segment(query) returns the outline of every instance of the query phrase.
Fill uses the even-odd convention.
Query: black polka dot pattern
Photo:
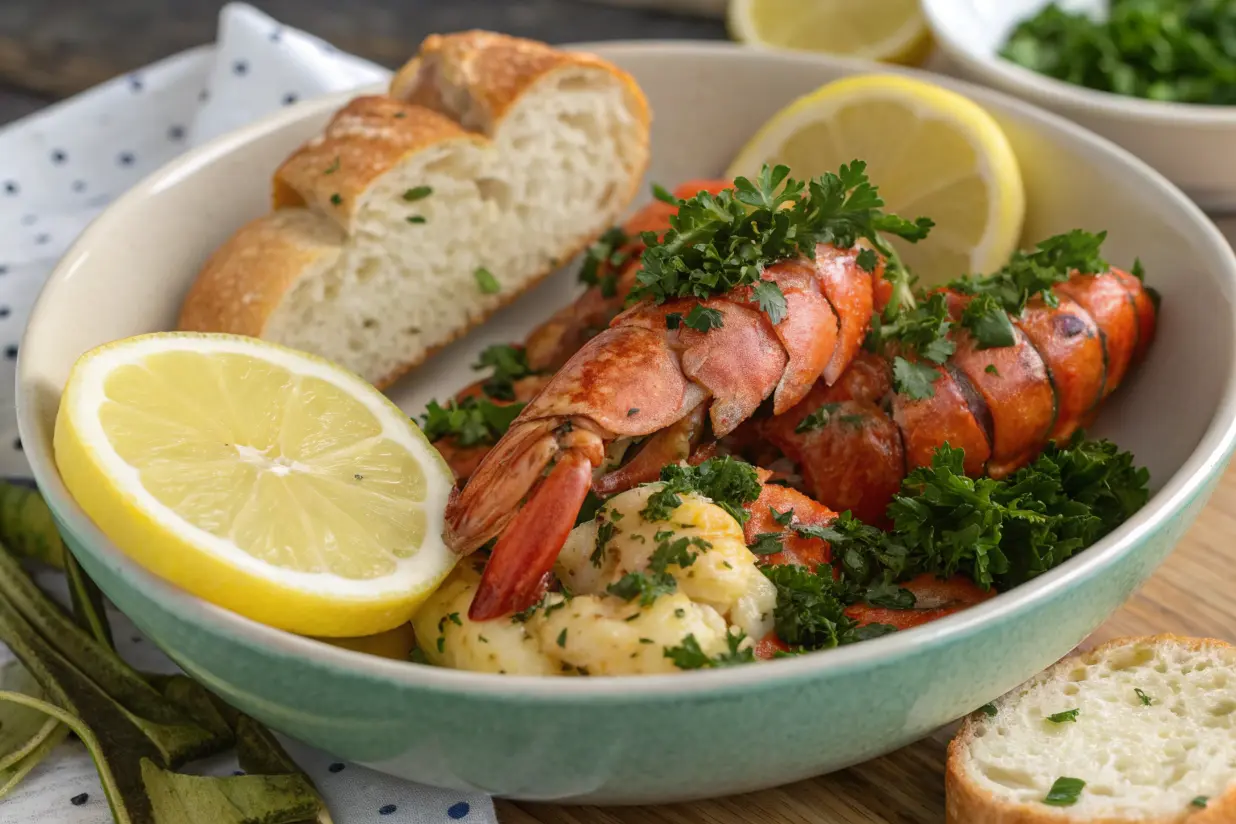
[[[186,131],[184,126],[178,124],[170,126],[167,133],[169,140],[180,141],[185,138]]]
[[[60,149],[56,149],[51,154],[51,160],[53,164],[60,165],[67,161],[67,156],[66,152]]]
[[[243,60],[235,60],[232,65],[232,72],[238,76],[243,76],[247,74],[249,70],[249,65],[247,61]]]
[[[466,802],[457,802],[447,809],[447,813],[448,817],[455,820],[463,819],[470,814],[470,805]]]
[[[6,195],[15,196],[20,193],[20,186],[16,181],[12,180],[4,181],[4,191]]]

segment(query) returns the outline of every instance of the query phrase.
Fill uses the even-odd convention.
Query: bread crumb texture
[[[1116,642],[1060,663],[995,703],[996,715],[975,714],[962,732],[966,744],[955,753],[964,777],[974,789],[1007,803],[1039,806],[1045,820],[1182,820],[1204,808],[1198,799],[1218,800],[1232,785],[1236,772],[1236,649],[1220,642],[1154,638]],[[1066,808],[1051,807],[1042,803],[1055,780],[1063,775],[1086,781],[1077,803]],[[1071,710],[1077,710],[1074,720],[1049,720]]]

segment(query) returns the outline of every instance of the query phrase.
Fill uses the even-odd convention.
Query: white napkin
[[[317,38],[283,25],[247,5],[232,2],[221,10],[217,44],[192,49],[106,83],[0,130],[0,365],[0,477],[29,478],[29,469],[20,448],[14,413],[14,369],[18,343],[32,305],[49,271],[82,229],[115,197],[185,150],[299,100],[388,79],[388,70],[337,50]],[[433,824],[456,821],[474,824],[497,822],[492,803],[486,796],[434,789],[407,783],[352,765],[341,765],[327,754],[290,744],[289,749],[323,791],[337,824],[367,822]],[[91,761],[80,744],[64,744],[0,805],[0,819],[7,824],[54,822],[58,824],[109,824],[111,818]],[[118,613],[111,613],[119,650],[139,667],[166,670],[172,665]],[[234,758],[207,765],[206,772],[225,774],[235,769]],[[9,652],[0,645],[0,667],[10,658]]]

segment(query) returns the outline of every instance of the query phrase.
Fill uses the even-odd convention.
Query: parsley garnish
[[[1135,688],[1134,691],[1141,702],[1143,706],[1151,706],[1153,702],[1152,698],[1139,688]]]
[[[329,175],[335,173],[340,167],[341,163],[341,159],[337,154],[333,161],[323,172],[324,175]]]
[[[1107,232],[1092,233],[1081,230],[1074,230],[1042,240],[1031,253],[1016,252],[1007,265],[996,272],[981,278],[963,277],[950,283],[949,287],[963,293],[977,296],[989,296],[994,304],[1013,316],[1019,316],[1030,300],[1040,296],[1049,307],[1059,305],[1053,287],[1068,280],[1073,273],[1092,274],[1106,271],[1109,265],[1099,254]]]
[[[631,240],[621,227],[613,227],[608,230],[594,243],[586,251],[579,273],[579,280],[586,285],[599,287],[603,297],[610,298],[616,296],[617,276],[612,271],[602,275],[602,265],[611,269],[619,267],[629,258],[630,253],[623,250]]]
[[[525,404],[519,403],[500,405],[483,398],[470,396],[460,401],[449,401],[444,407],[436,401],[429,401],[421,426],[426,437],[432,442],[451,435],[461,447],[495,443],[507,430]]]
[[[784,512],[780,512],[773,507],[769,506],[770,513],[776,523],[782,526],[789,526],[793,519],[794,513],[794,509],[792,508]]]
[[[671,228],[659,239],[653,231],[642,234],[646,247],[629,301],[648,300],[658,303],[677,296],[704,299],[744,286],[758,286],[764,266],[799,255],[813,256],[817,242],[850,248],[862,237],[887,256],[892,253],[881,235],[887,234],[915,242],[925,237],[933,224],[925,217],[912,222],[882,212],[883,202],[867,177],[865,163],[856,161],[806,183],[790,178],[788,166],[764,167],[754,182],[744,177],[735,178],[734,187],[714,195],[704,191],[687,200],[675,200],[679,210],[670,219]]]
[[[521,348],[508,345],[496,344],[488,347],[481,352],[477,361],[472,368],[478,370],[492,368],[491,376],[482,384],[482,391],[489,397],[496,400],[511,401],[515,399],[513,383],[517,380],[532,374],[525,351]]]
[[[700,332],[705,332],[723,327],[723,315],[719,310],[705,307],[700,304],[696,304],[682,321],[688,327]]]
[[[680,646],[663,648],[663,657],[670,658],[679,669],[687,670],[692,669],[724,667],[755,662],[753,648],[739,648],[746,636],[741,630],[735,635],[728,629],[726,639],[728,650],[711,657],[703,652],[693,634],[689,634],[683,638]]]
[[[418,215],[414,215],[406,217],[406,221],[411,224],[422,224],[426,223],[426,218],[422,216]]]
[[[649,563],[649,569],[656,573],[666,572],[667,567],[672,564],[685,568],[693,564],[699,553],[689,551],[690,546],[702,551],[706,551],[712,547],[711,543],[699,537],[684,537],[671,542],[672,533],[665,538],[660,539],[660,543],[650,556]]]
[[[994,717],[998,714],[998,710],[992,702],[981,706],[979,710],[989,717]]]
[[[893,381],[895,390],[914,399],[923,399],[932,397],[934,393],[934,383],[940,373],[928,364],[920,362],[911,362],[899,355],[894,357],[893,364]]]
[[[607,520],[599,520],[597,528],[596,538],[594,551],[590,554],[590,562],[595,567],[599,567],[602,565],[607,544],[612,538],[616,529],[614,524]]]
[[[1208,803],[1209,797],[1204,795],[1199,795],[1190,801],[1190,805],[1199,808],[1206,808]]]
[[[783,540],[783,533],[760,533],[756,535],[754,542],[748,544],[748,550],[757,556],[770,555],[780,552],[784,549]]]
[[[1047,716],[1047,720],[1053,723],[1058,724],[1069,722],[1075,722],[1079,714],[1080,710],[1075,708],[1070,710],[1064,711]]]
[[[402,195],[402,199],[407,202],[414,202],[425,198],[432,194],[433,190],[431,186],[417,186],[406,190]]]
[[[831,416],[841,405],[837,403],[825,403],[807,415],[799,422],[794,431],[799,434],[823,428],[830,422]]]
[[[999,377],[1000,375],[999,371],[995,364],[988,364],[984,370],[987,374],[991,374]]]
[[[780,288],[774,281],[762,280],[754,288],[752,294],[761,310],[765,312],[772,324],[779,324],[784,317],[787,310],[787,303],[785,297]]]
[[[1016,334],[1009,315],[991,294],[985,293],[975,296],[964,309],[961,319],[962,326],[969,330],[975,341],[977,350],[1013,346],[1016,341]]]
[[[568,628],[563,628],[557,637],[556,642],[560,648],[564,648],[566,643],[568,632]]]
[[[678,201],[674,195],[659,184],[653,182],[651,189],[653,195],[656,199],[672,205],[676,205]]]
[[[483,267],[478,267],[474,272],[474,277],[481,292],[485,294],[496,294],[501,290],[501,286],[493,274],[487,269]]]
[[[662,488],[649,496],[645,507],[639,514],[649,522],[668,520],[674,509],[681,505],[681,494],[697,493],[709,499],[736,519],[742,526],[750,516],[743,507],[757,499],[762,489],[757,473],[751,465],[727,456],[709,459],[696,466],[670,464],[661,470]]]
[[[650,606],[661,595],[674,593],[677,589],[677,583],[673,576],[665,573],[628,572],[619,580],[607,586],[607,592],[627,601],[639,598],[641,606]]]
[[[856,257],[856,263],[860,268],[869,273],[874,273],[877,267],[879,261],[876,252],[871,249],[862,249]]]
[[[342,202],[342,196],[337,192],[330,195],[330,202],[334,205],[339,206]]]
[[[1058,777],[1043,800],[1045,804],[1056,806],[1071,806],[1079,800],[1080,794],[1087,783],[1081,779],[1068,777]]]
[[[891,632],[892,627],[876,624],[859,627],[858,622],[844,613],[845,586],[832,578],[831,570],[822,575],[812,572],[801,566],[784,564],[761,568],[765,575],[777,587],[777,600],[774,612],[774,627],[778,638],[788,644],[810,650],[830,648]]]

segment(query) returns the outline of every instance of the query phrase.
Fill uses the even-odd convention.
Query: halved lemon
[[[1011,145],[995,119],[979,105],[958,93],[924,81],[888,74],[854,76],[830,83],[788,105],[765,124],[732,162],[727,175],[752,177],[765,163],[787,165],[798,179],[820,176],[856,159],[867,161],[867,173],[885,201],[887,211],[912,219],[925,215],[937,223],[927,239],[916,244],[893,241],[907,266],[927,285],[934,285],[963,274],[988,272],[1004,265],[1019,243],[1025,212],[1025,195],[1020,169]]]
[[[915,65],[925,59],[931,49],[930,29],[920,7],[920,0],[731,0],[728,11],[728,28],[733,38],[742,42],[766,47],[815,52]]]
[[[72,368],[58,411],[54,437],[55,458],[67,488],[90,517],[119,548],[148,569],[197,596],[266,624],[300,634],[332,637],[369,635],[401,626],[453,568],[456,556],[441,541],[443,511],[453,482],[450,470],[413,422],[370,384],[323,359],[251,338],[183,333],[160,333],[120,340],[85,353]]]

